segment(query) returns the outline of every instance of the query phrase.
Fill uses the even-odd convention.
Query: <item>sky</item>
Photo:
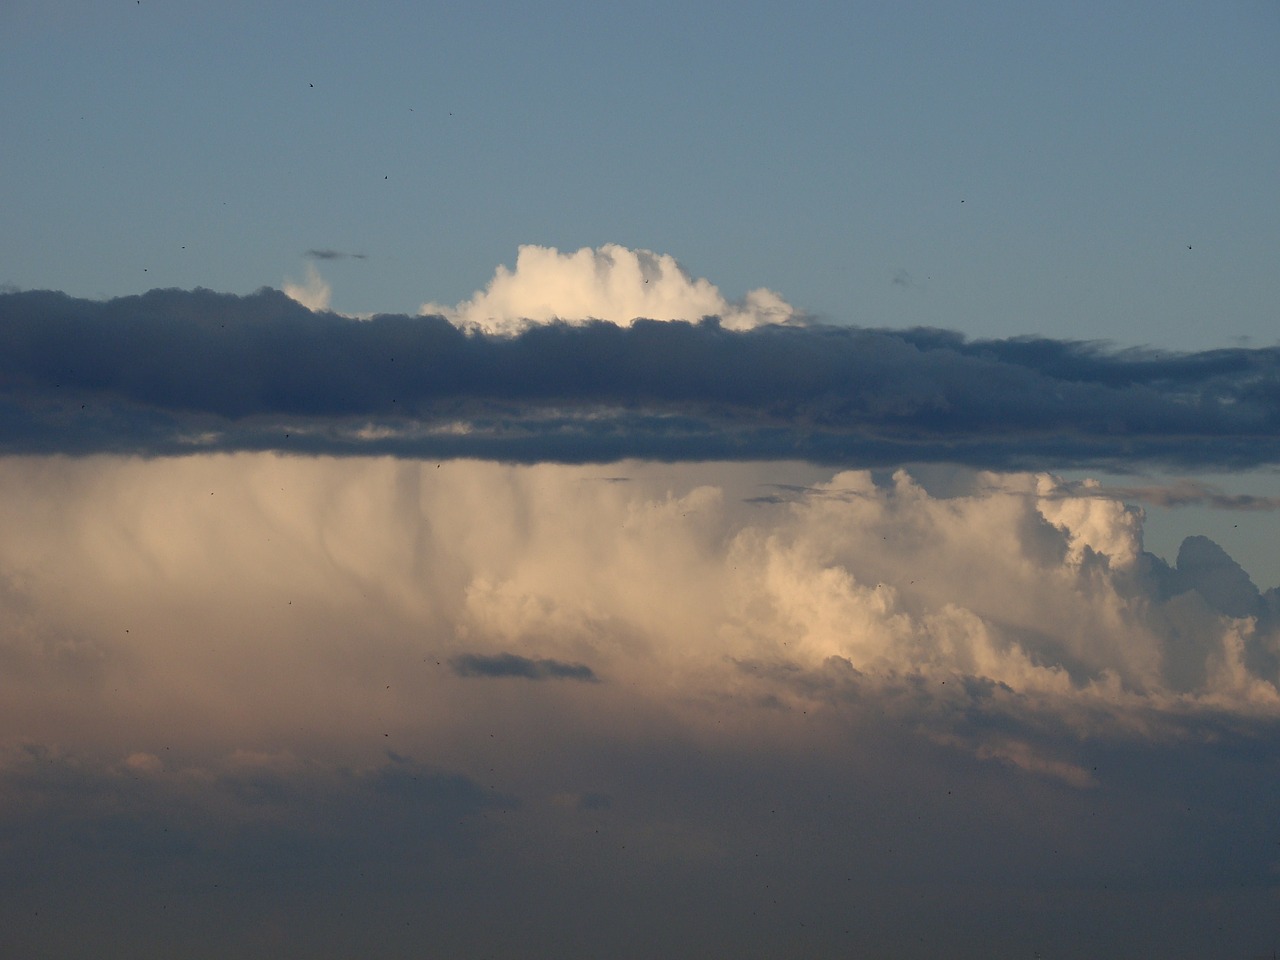
[[[10,1],[0,11],[0,576],[0,953],[28,957],[1169,957],[1253,960],[1280,946],[1280,335],[1280,180],[1280,13],[1274,3],[471,5]]]

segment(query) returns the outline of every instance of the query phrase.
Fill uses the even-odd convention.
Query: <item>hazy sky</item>
[[[1280,948],[1280,668],[1280,273],[1280,14],[1274,4],[510,5],[14,2],[0,8],[0,639],[0,954],[29,958],[991,958],[1260,958]]]

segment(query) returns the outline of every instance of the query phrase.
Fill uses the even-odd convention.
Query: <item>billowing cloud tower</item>
[[[725,327],[739,330],[795,320],[798,312],[775,293],[762,287],[748,292],[740,302],[730,303],[708,279],[691,277],[672,256],[610,243],[569,253],[537,245],[520,245],[514,271],[500,265],[486,288],[453,307],[428,302],[421,307],[421,314],[441,314],[454,322],[490,333],[514,334],[532,324],[556,320],[578,324],[595,318],[626,326],[637,318],[696,321],[708,316],[718,316]]]

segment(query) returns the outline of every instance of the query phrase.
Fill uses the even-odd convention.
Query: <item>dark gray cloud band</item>
[[[1130,463],[1239,467],[1280,461],[1280,348],[1228,349],[1189,354],[1112,350],[1101,344],[1029,338],[977,342],[934,328],[893,331],[824,326],[768,327],[738,333],[708,321],[536,326],[513,338],[463,332],[442,318],[381,315],[366,321],[310,311],[275,290],[244,296],[168,289],[99,303],[45,291],[0,294],[0,451],[172,454],[212,449],[585,462],[634,457],[677,460],[781,458],[858,464],[945,461],[1003,468]]]

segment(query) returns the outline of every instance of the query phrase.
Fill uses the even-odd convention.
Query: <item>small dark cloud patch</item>
[[[779,492],[762,494],[747,498],[743,498],[743,502],[755,504],[777,504],[790,503],[813,497],[841,497],[840,492],[815,488],[803,485],[791,484],[769,483],[762,486]]]
[[[534,659],[508,653],[495,655],[465,654],[450,659],[450,665],[458,676],[481,678],[518,678],[532,680],[563,679],[594,683],[600,680],[589,666],[582,664],[568,663],[552,659]]]
[[[361,253],[354,253],[325,248],[326,249],[313,249],[306,250],[304,256],[310,259],[323,261],[327,261],[347,259],[363,260],[367,259],[367,254]]]
[[[589,792],[581,795],[577,804],[579,811],[599,811],[611,809],[613,805],[613,800],[610,795],[601,793]]]

